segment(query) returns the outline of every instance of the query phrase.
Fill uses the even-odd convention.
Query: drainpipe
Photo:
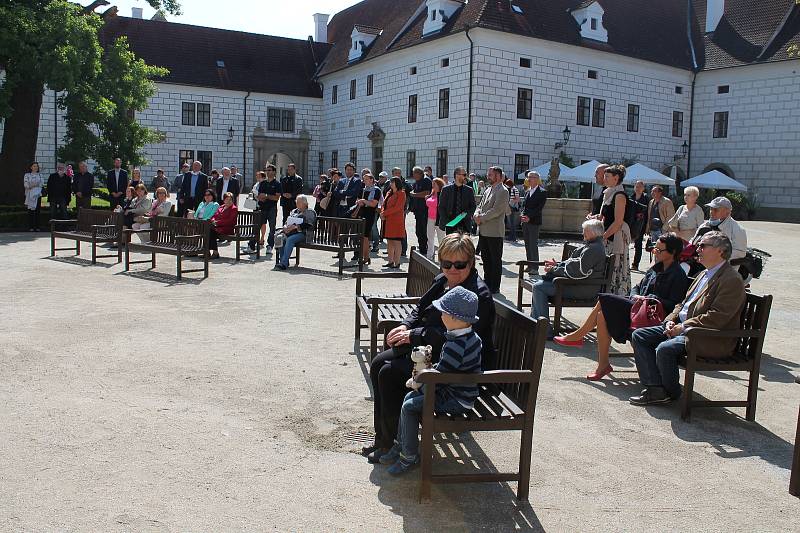
[[[469,80],[468,103],[468,120],[467,139],[466,162],[467,173],[472,172],[470,164],[471,154],[471,140],[473,97],[473,81],[474,47],[474,43],[469,34],[472,27],[468,25],[465,34],[470,43],[470,59]]]
[[[58,114],[57,95],[57,91],[53,90],[54,100],[54,160],[54,172],[57,167],[58,163],[58,146],[59,142],[58,137]]]
[[[690,169],[693,144],[692,139],[693,124],[695,104],[695,90],[697,75],[697,70],[693,74],[691,90],[690,103],[689,128],[688,133],[688,146],[686,166],[687,166],[686,171],[687,179],[691,178]]]
[[[692,137],[694,113],[695,93],[697,75],[700,69],[692,35],[692,14],[693,8],[691,0],[687,0],[687,37],[691,54],[693,70],[693,76],[691,88],[690,103],[689,128],[688,135],[688,148],[686,162],[686,172],[687,178],[691,178],[690,170],[693,141]]]
[[[251,95],[251,91],[248,91],[246,96],[244,98],[243,121],[243,151],[242,168],[243,184],[241,185],[246,185],[247,173],[247,103],[248,99]]]

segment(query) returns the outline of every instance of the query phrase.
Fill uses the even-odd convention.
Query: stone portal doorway
[[[252,141],[255,171],[263,170],[268,162],[275,164],[278,170],[278,177],[284,176],[289,162],[295,163],[297,174],[304,178],[304,188],[308,188],[311,181],[308,176],[308,157],[310,146],[311,134],[303,128],[296,137],[280,137],[268,135],[262,127],[258,126],[253,130]]]

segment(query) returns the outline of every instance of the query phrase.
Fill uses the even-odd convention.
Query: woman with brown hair
[[[219,258],[218,247],[218,241],[221,236],[233,234],[236,223],[238,213],[238,209],[233,200],[233,193],[227,191],[223,196],[223,204],[210,219],[211,225],[209,249],[212,251],[211,259],[215,259]]]
[[[630,229],[625,219],[628,198],[623,186],[626,170],[625,165],[614,165],[605,169],[604,182],[606,188],[603,192],[600,214],[594,217],[602,220],[605,230],[603,235],[606,245],[606,254],[614,254],[613,272],[611,284],[609,288],[609,293],[625,296],[630,293],[631,284],[630,273],[629,250],[631,239]]]
[[[130,204],[123,212],[124,216],[124,221],[125,227],[131,228],[136,217],[146,214],[150,210],[152,202],[147,196],[147,190],[145,185],[140,182],[135,188],[135,195]]]
[[[405,213],[406,195],[404,189],[404,185],[400,177],[394,176],[390,182],[390,189],[385,199],[380,217],[383,221],[382,228],[383,237],[387,240],[388,262],[385,268],[396,269],[400,267],[400,258],[402,245],[401,242],[406,236],[405,221]]]

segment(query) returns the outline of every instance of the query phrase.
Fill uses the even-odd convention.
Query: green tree
[[[0,115],[4,128],[0,157],[0,204],[18,204],[23,198],[22,176],[35,156],[44,86],[63,94],[58,103],[68,111],[69,150],[83,150],[86,155],[98,155],[104,145],[112,146],[116,141],[120,149],[130,145],[130,139],[148,139],[136,125],[126,141],[115,140],[104,126],[124,109],[125,117],[129,116],[127,109],[135,109],[148,89],[146,78],[142,78],[133,95],[109,91],[110,84],[105,82],[104,72],[114,75],[132,71],[156,74],[160,72],[144,69],[145,65],[137,62],[124,43],[114,43],[104,54],[97,34],[104,21],[94,10],[109,3],[104,0],[97,0],[86,8],[65,0],[4,0],[0,5],[0,71]],[[149,5],[176,14],[180,12],[178,0],[145,0]],[[95,123],[100,134],[96,136],[91,127]],[[131,87],[136,84],[132,81],[121,85]],[[138,151],[134,149],[130,157],[134,160]],[[119,65],[126,61],[130,63],[123,68]]]

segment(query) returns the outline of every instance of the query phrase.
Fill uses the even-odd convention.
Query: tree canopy
[[[142,146],[157,139],[158,133],[144,128],[136,122],[135,113],[147,107],[147,99],[156,89],[151,79],[167,74],[166,70],[146,65],[131,52],[124,37],[102,47],[98,36],[104,19],[94,10],[109,3],[104,0],[97,0],[86,7],[64,0],[4,0],[0,5],[0,94],[0,119],[4,119],[3,143],[0,152],[0,203],[19,203],[22,197],[22,174],[35,156],[42,96],[45,88],[61,93],[58,103],[66,112],[67,121],[66,144],[60,152],[62,156],[77,159],[92,157],[107,168],[113,155],[119,155],[130,164],[143,163]],[[180,14],[179,0],[143,0],[152,7],[173,14]]]

